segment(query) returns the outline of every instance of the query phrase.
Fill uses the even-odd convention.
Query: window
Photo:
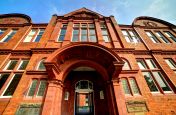
[[[45,30],[46,29],[32,29],[26,37],[23,42],[32,42],[30,41],[35,42],[39,42]]]
[[[40,111],[41,105],[36,103],[32,104],[24,104],[20,105],[20,106],[18,110],[15,114],[16,115],[40,115]]]
[[[122,30],[122,32],[127,42],[136,43],[140,42],[140,40],[135,31],[131,30]]]
[[[176,38],[171,32],[167,31],[165,32],[164,32],[166,36],[173,40],[175,42],[176,42]]]
[[[0,35],[2,35],[6,30],[7,29],[0,29]]]
[[[109,42],[110,40],[108,32],[105,24],[103,23],[100,24],[100,25],[103,38],[103,39],[105,42]]]
[[[39,29],[36,37],[34,38],[33,42],[39,42],[45,30],[46,29]]]
[[[58,41],[63,41],[66,33],[67,25],[68,24],[63,24],[61,29],[60,32],[58,39]]]
[[[42,59],[39,63],[37,69],[38,70],[46,70],[46,69],[43,62],[46,60],[44,59]]]
[[[160,42],[151,32],[147,31],[146,32],[146,33],[148,36],[153,42],[154,43],[160,43]]]
[[[21,78],[22,74],[14,74],[8,85],[4,91],[2,95],[4,96],[11,97],[13,94]]]
[[[4,70],[14,70],[15,68],[18,63],[19,62],[20,62],[17,68],[17,70],[25,70],[29,61],[30,60],[22,60],[24,59],[20,60],[13,60],[13,59],[9,61],[5,67]]]
[[[1,89],[5,83],[8,78],[10,74],[9,74],[3,73],[5,74],[0,74],[0,91]]]
[[[83,23],[81,24],[74,24],[73,31],[72,42],[77,42],[79,41],[84,42],[88,42],[86,41],[91,42],[96,42],[97,40],[95,30],[94,24],[91,24]]]
[[[14,35],[17,31],[18,30],[13,29],[15,30],[11,30],[0,42],[8,42]]]
[[[125,62],[122,68],[122,70],[130,70],[131,69],[129,64],[128,61],[127,61],[123,59],[124,63]]]
[[[130,77],[129,79],[125,78],[122,78],[121,81],[122,85],[125,95],[139,95],[140,94],[138,86],[137,86],[135,78]]]
[[[169,85],[163,75],[159,67],[157,67],[156,63],[152,60],[154,59],[137,59],[137,62],[139,67],[142,71],[142,73],[150,90],[153,93],[160,93],[158,92],[165,93],[171,93],[172,91]]]
[[[144,61],[145,60],[139,60],[138,58],[137,63],[140,69],[147,69],[147,67]]]
[[[9,98],[12,97],[13,93],[15,92],[16,88],[17,87],[20,80],[24,71],[18,71],[21,70],[25,70],[26,67],[28,63],[28,62],[27,58],[26,60],[17,59],[13,60],[13,59],[9,61],[6,65],[3,70],[4,73],[1,73],[0,76],[0,90],[4,89],[0,95],[1,97],[5,97]]]
[[[26,37],[23,42],[30,42],[34,36],[37,30],[38,29],[32,29]]]
[[[160,32],[156,32],[156,34],[160,39],[162,42],[167,43],[172,43]]]
[[[21,60],[21,61],[18,67],[18,70],[25,70],[29,61],[30,60]]]
[[[121,80],[123,89],[125,94],[131,95],[130,89],[128,84],[127,79],[123,79]]]
[[[135,94],[140,94],[139,91],[138,87],[136,83],[136,80],[133,78],[129,78],[129,81],[131,89],[134,95]]]
[[[33,79],[31,83],[30,87],[28,91],[27,96],[32,97],[36,96],[40,97],[44,96],[45,90],[46,90],[47,82],[46,80],[42,79]]]
[[[172,70],[176,73],[176,65],[174,61],[172,60],[174,59],[168,58],[170,59],[165,59],[165,61]]]
[[[10,60],[4,69],[5,70],[13,70],[15,67],[18,61],[19,60]]]

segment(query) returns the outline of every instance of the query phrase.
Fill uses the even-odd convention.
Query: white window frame
[[[9,86],[14,78],[14,76],[17,74],[14,74],[7,85],[6,86],[3,92],[0,97],[1,98],[12,98],[13,94],[12,96],[3,96]]]
[[[45,61],[45,59],[41,59],[38,63],[36,70],[40,70],[43,71],[47,69],[39,69],[40,63],[43,61]]]
[[[36,86],[37,89],[35,90],[37,90],[36,97],[44,97],[42,96],[38,96],[39,91],[41,84],[41,82],[42,80],[46,82],[47,83],[47,81],[43,79],[39,79],[41,80],[38,80],[39,84],[37,88]],[[47,88],[46,86],[44,93],[45,95],[46,88]],[[47,85],[48,84],[46,84],[46,85]]]
[[[35,29],[31,29],[30,31],[23,41],[24,42],[31,42],[31,41],[34,37],[35,33],[36,35],[37,29],[33,28]],[[30,36],[32,36],[32,38],[30,40],[26,39]],[[35,31],[34,34],[30,35],[30,33],[33,31]]]
[[[154,94],[160,94],[161,93],[153,78],[151,73],[147,71],[148,72],[142,72],[142,73],[144,77],[144,79],[146,78],[145,77],[143,73],[149,73],[150,77],[155,85],[157,89],[157,91],[153,92],[155,91],[151,91],[149,86],[148,85],[146,80],[145,80],[148,87],[151,93]]]
[[[0,42],[4,42],[7,38],[14,30],[10,30],[8,33]]]
[[[164,93],[173,93],[173,91],[169,84],[168,83],[165,79],[161,72],[159,71],[155,71],[158,72],[158,76],[159,75],[161,80],[163,80],[164,83],[167,84],[167,85],[170,89],[172,91],[164,91],[158,82],[156,78],[157,76],[154,76],[154,72],[152,72],[153,76],[155,77],[156,81]],[[159,73],[160,73],[161,74],[159,74]],[[162,78],[163,78],[164,79],[162,79]]]
[[[157,38],[153,35],[154,34],[148,31],[146,31],[147,36],[150,38],[153,43],[160,43],[159,41],[157,42],[155,41],[154,36],[157,40]]]
[[[170,68],[171,69],[176,69],[176,65],[173,60],[168,58],[169,59],[165,59],[165,61]]]
[[[12,59],[13,60],[9,60],[9,61],[5,67],[4,67],[3,71],[13,71],[11,70],[7,70],[7,69],[12,61],[17,61],[17,62],[14,68],[17,66],[18,60]]]
[[[28,61],[29,63],[29,60],[21,60],[20,63],[17,68],[18,71],[25,71],[23,70],[19,70],[20,67],[24,61]],[[26,67],[27,67],[27,66],[26,65]]]
[[[155,32],[155,33],[163,43],[170,43],[170,41],[161,32]],[[165,41],[165,40],[167,40]],[[166,41],[168,41],[166,42]]]
[[[34,37],[33,38],[32,42],[36,42],[35,41],[40,31],[40,29],[37,29]]]
[[[154,61],[152,60],[154,59],[145,59],[146,62],[150,70],[151,69],[158,69],[158,68]]]

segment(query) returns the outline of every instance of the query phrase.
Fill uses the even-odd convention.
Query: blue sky
[[[0,14],[15,13],[21,13],[29,15],[34,23],[48,23],[50,19],[53,14],[62,15],[81,8],[84,7],[99,13],[105,16],[107,16],[114,15],[116,19],[119,24],[131,24],[134,19],[139,16],[149,16],[162,19],[176,25],[176,0],[0,0]]]

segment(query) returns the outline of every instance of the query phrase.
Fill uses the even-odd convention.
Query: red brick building
[[[176,115],[176,26],[168,22],[158,19],[150,17],[139,17],[135,19],[131,25],[126,25],[118,24],[113,16],[107,17],[92,11],[85,8],[83,8],[61,16],[53,15],[49,23],[33,23],[29,16],[22,14],[8,14],[0,15],[0,114],[5,115],[36,115],[40,114],[45,115],[131,115]]]

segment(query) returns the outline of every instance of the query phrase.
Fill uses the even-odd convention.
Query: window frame
[[[155,35],[151,30],[145,30],[146,35],[149,37],[152,42],[158,44],[156,43],[161,43],[161,42]],[[146,33],[148,33],[152,36],[150,36]]]
[[[1,33],[0,36],[1,36],[8,30],[5,28],[0,28],[0,33],[2,32],[2,35]]]
[[[57,38],[56,42],[63,42],[67,31],[68,24],[65,23],[61,25],[63,26],[61,27],[59,32]],[[64,37],[63,40],[58,39],[61,37],[59,36],[63,36]],[[65,33],[63,34],[61,34],[62,30],[65,30]]]
[[[123,90],[125,96],[140,96],[141,94],[141,92],[137,82],[135,78],[136,77],[131,76],[129,77],[124,77],[120,78],[121,82],[121,83]],[[122,82],[123,79],[126,80],[128,89],[129,89],[129,93],[131,94],[125,94]],[[134,93],[132,87],[131,82],[130,84],[130,79],[133,79],[135,82],[136,87],[138,91],[138,94]]]
[[[160,31],[155,31],[155,33],[157,36],[162,42],[163,43],[167,43],[168,44],[172,42]]]
[[[123,72],[125,70],[130,70],[132,69],[130,64],[128,60],[124,58],[121,59],[125,62],[122,68]],[[126,63],[129,68],[127,69],[125,69],[124,65],[125,66]],[[123,68],[124,68],[124,69],[123,70]]]
[[[38,62],[38,64],[36,68],[36,70],[41,71],[46,71],[46,66],[45,69],[39,69],[40,65],[42,62],[43,60],[43,62],[47,59],[44,58],[42,59]]]
[[[123,35],[125,38],[126,42],[130,43],[140,43],[141,41],[141,39],[135,30],[131,29],[123,29],[121,30]],[[132,32],[134,36],[132,36],[130,32]],[[124,31],[127,35],[126,35],[122,32]],[[135,40],[132,38],[135,37]],[[126,38],[127,36],[128,40]],[[135,41],[136,39],[136,42]]]
[[[71,42],[97,42],[97,37],[96,32],[95,24],[93,23],[75,23],[73,24],[73,28]],[[90,38],[90,36],[95,36],[96,40],[96,41],[92,41]],[[90,34],[90,30],[93,29],[94,29],[95,33],[96,34]],[[78,38],[78,40],[77,41],[73,41],[74,36],[77,36]],[[74,30],[78,30],[78,34],[74,34]],[[86,36],[86,40],[82,40],[82,36]],[[86,35],[85,33],[83,34],[82,35],[82,30],[86,30]]]
[[[14,95],[10,96],[3,96],[7,89],[11,83],[15,76],[15,75],[19,74],[21,75],[18,83],[16,87],[17,88],[23,75],[24,71],[25,70],[20,71],[22,70],[18,70],[18,66],[19,67],[22,60],[29,60],[29,58],[9,58],[11,59],[7,60],[3,66],[3,68],[1,74],[9,74],[9,75],[2,87],[1,86],[0,93],[0,98],[10,98]],[[13,69],[9,70],[6,69],[8,68],[10,64],[13,60],[17,61]],[[14,90],[13,95],[15,92]]]
[[[17,67],[18,63],[19,60],[17,59],[12,59],[8,60],[8,62],[3,69],[3,71],[12,71]],[[7,70],[7,68],[11,65],[9,64],[13,61],[17,61],[13,69],[11,70]]]
[[[176,64],[175,60],[174,60],[171,58],[164,58],[165,62],[169,67],[171,69],[175,72],[173,73],[176,73]],[[167,59],[169,62],[174,68],[171,67],[166,61]]]
[[[11,29],[0,41],[0,43],[5,43],[12,39],[16,33],[17,33],[18,29]],[[11,35],[14,31],[15,33],[12,35]],[[7,37],[12,36],[9,38]],[[3,32],[3,34],[4,34],[4,33]],[[7,40],[7,41],[6,42],[6,40]]]
[[[176,37],[175,34],[174,36],[172,32],[168,31],[163,31],[166,37],[169,38],[174,42],[176,42]]]
[[[111,42],[111,38],[109,32],[107,28],[107,26],[105,22],[100,22],[100,27],[102,36],[105,43],[107,43]],[[103,34],[103,31],[106,31],[107,34]],[[107,42],[106,39],[103,38],[106,37],[108,38]]]
[[[0,96],[0,98],[11,98],[15,92],[15,91],[17,88],[22,77],[22,73],[14,73],[11,78],[9,75],[10,79],[9,82],[8,82]],[[9,87],[16,74],[21,74],[21,77],[12,95],[10,96],[4,96],[4,95],[6,91]],[[6,83],[8,81],[7,79]],[[8,79],[9,79],[9,78],[8,77]]]
[[[33,78],[32,80],[31,78],[30,84],[28,88],[28,90],[25,96],[27,98],[43,98],[45,96],[47,88],[48,85],[47,80],[46,78]],[[43,91],[43,96],[38,96],[39,88],[40,90],[41,81],[45,81],[46,82],[46,86],[44,92]],[[28,95],[29,93],[34,80],[37,80],[37,82],[36,86],[34,90],[34,94],[31,96]]]
[[[152,93],[160,93],[164,94],[169,93],[174,93],[174,92],[172,88],[168,82],[168,80],[164,77],[167,77],[160,68],[160,67],[156,61],[152,58],[138,58],[135,60],[143,60],[145,63],[147,67],[146,69],[139,69],[143,72],[141,73],[146,72],[148,72],[151,76],[154,83],[158,89],[158,92],[154,92],[150,91]],[[158,82],[155,77],[157,76],[154,76],[154,72],[160,72],[161,76],[160,77],[164,79],[164,83],[167,84],[171,91],[165,91],[163,90]],[[155,68],[151,69],[146,61],[147,60],[153,60],[153,62],[156,66],[158,68]],[[147,83],[147,85],[149,89],[150,89],[148,85]],[[146,81],[145,79],[146,83],[148,82]],[[144,75],[143,76],[144,78]]]
[[[22,59],[18,61],[20,61],[20,63],[18,65],[17,70],[20,71],[25,71],[26,67],[27,68],[29,61],[29,59]],[[28,61],[27,65],[26,65],[25,69],[21,70],[19,70],[20,66],[22,65],[24,61]]]
[[[41,39],[45,31],[45,28],[31,28],[30,30],[25,37],[24,36],[23,43],[25,43],[34,42],[35,44],[35,42],[35,41],[41,30],[43,30],[43,34],[41,36],[40,40],[38,41],[36,43],[39,42],[40,42]],[[29,41],[25,42],[25,41],[29,35],[32,30],[35,30],[35,32],[32,36],[31,34],[32,37]]]

